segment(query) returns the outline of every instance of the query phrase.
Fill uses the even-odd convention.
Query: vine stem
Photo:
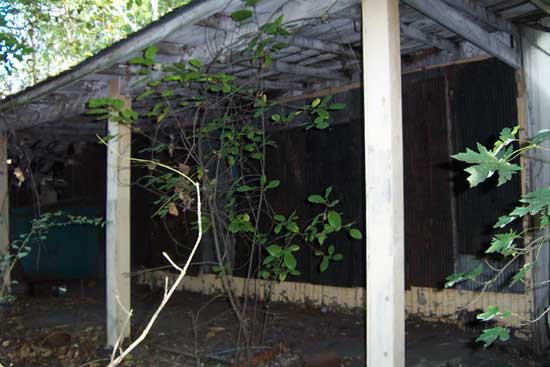
[[[161,313],[184,278],[201,241],[203,233],[202,225],[200,183],[195,181],[187,175],[180,171],[174,168],[155,161],[130,157],[129,160],[143,163],[154,164],[173,172],[179,175],[189,181],[195,187],[197,199],[198,235],[194,245],[188,258],[183,267],[176,266],[167,253],[163,252],[163,255],[168,261],[180,273],[169,289],[168,286],[168,277],[165,278],[165,290],[160,304],[155,311],[145,327],[139,335],[126,349],[120,350],[118,357],[114,358],[116,353],[123,339],[119,337],[116,343],[111,360],[107,367],[113,367],[117,366],[138,346],[144,341]],[[103,138],[97,136],[100,142],[106,145],[109,150],[114,151]],[[133,310],[125,310],[130,319]]]

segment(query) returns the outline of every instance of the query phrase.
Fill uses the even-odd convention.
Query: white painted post
[[[367,293],[367,367],[404,367],[404,229],[402,128],[399,11],[398,0],[362,0],[363,62],[364,88],[366,187]]]
[[[109,347],[114,347],[120,335],[126,338],[130,336],[130,324],[127,312],[131,308],[130,297],[130,250],[130,181],[131,131],[129,127],[110,120],[108,120],[108,134],[116,138],[109,141],[109,147],[107,151],[107,171],[106,248],[107,308],[107,343]],[[117,78],[110,81],[110,97],[124,100],[126,109],[130,107],[130,100],[120,95],[120,80]]]
[[[0,135],[0,258],[9,252],[9,198],[8,175],[7,155],[8,139],[7,137]],[[10,282],[10,274],[7,272],[0,274],[0,287],[5,281]]]

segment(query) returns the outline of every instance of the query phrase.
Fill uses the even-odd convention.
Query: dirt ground
[[[34,296],[20,296],[14,304],[0,309],[0,363],[5,367],[106,366],[110,353],[105,347],[105,304],[104,289],[98,286],[81,288],[79,284],[71,284],[64,296],[53,296],[48,288]],[[365,366],[365,325],[362,313],[342,313],[274,303],[267,311],[262,304],[259,308],[257,324],[263,339],[255,349],[255,364],[276,367],[308,367]],[[234,351],[236,321],[223,297],[213,298],[180,291],[162,314],[147,340],[123,365],[148,367],[197,366],[197,355],[204,366],[224,366]],[[410,367],[477,367],[550,366],[550,361],[536,360],[529,352],[527,346],[517,341],[506,344],[499,344],[486,350],[474,346],[475,330],[463,331],[438,324],[431,324],[415,320],[407,320],[406,335],[406,365]],[[133,289],[133,305],[135,313],[132,330],[133,335],[137,335],[160,300],[160,295],[135,285]]]

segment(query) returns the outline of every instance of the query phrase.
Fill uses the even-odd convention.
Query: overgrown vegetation
[[[268,136],[269,129],[276,126],[292,126],[296,128],[325,130],[330,127],[331,112],[345,109],[345,104],[331,102],[331,97],[316,98],[298,107],[289,105],[264,91],[264,74],[269,71],[274,53],[289,46],[275,39],[290,34],[281,16],[257,26],[257,30],[245,36],[245,51],[234,56],[235,61],[226,64],[227,71],[234,65],[245,65],[256,73],[245,80],[238,79],[229,72],[214,67],[216,60],[207,65],[195,58],[187,62],[162,65],[156,61],[157,48],[151,47],[129,62],[134,68],[135,75],[142,75],[143,92],[135,98],[136,104],[143,100],[153,107],[145,111],[129,109],[118,99],[106,98],[90,100],[88,113],[100,120],[108,119],[130,126],[134,133],[147,138],[151,144],[139,153],[147,158],[145,165],[149,172],[136,183],[157,194],[155,217],[185,216],[186,220],[202,223],[207,239],[201,246],[212,246],[216,263],[211,269],[221,277],[232,310],[239,322],[238,336],[235,342],[235,360],[251,358],[252,346],[261,340],[257,326],[263,324],[257,319],[268,315],[259,311],[258,294],[250,291],[260,277],[268,299],[272,283],[300,275],[297,254],[306,250],[318,258],[318,270],[324,273],[332,263],[343,259],[333,235],[344,230],[351,239],[361,240],[362,234],[339,208],[338,194],[329,186],[321,193],[313,193],[304,199],[319,210],[313,218],[302,218],[299,212],[280,213],[275,211],[270,202],[270,193],[286,184],[275,177],[268,177],[269,154],[275,154],[277,144]],[[231,18],[238,24],[254,22],[256,1],[247,0],[245,9],[232,13]],[[196,216],[197,204],[193,198],[191,185],[173,170],[181,172],[200,184],[204,207],[202,217]],[[245,274],[244,297],[240,298],[232,277],[238,271]],[[173,168],[169,171],[159,170],[157,162]],[[231,49],[235,45],[227,45],[219,54]],[[113,141],[118,136],[107,136],[104,141]],[[236,268],[235,256],[240,258],[240,268]]]
[[[468,272],[461,272],[450,275],[446,280],[446,287],[452,287],[464,281],[473,281],[481,285],[481,291],[474,301],[478,299],[505,274],[512,264],[521,264],[521,269],[508,280],[509,287],[521,281],[528,292],[538,287],[547,286],[547,282],[536,284],[527,280],[537,262],[542,247],[548,245],[550,224],[550,188],[546,187],[527,193],[519,200],[519,204],[508,213],[500,216],[493,227],[496,231],[489,246],[485,251],[487,257],[484,262]],[[477,143],[477,151],[470,149],[452,156],[456,160],[467,163],[468,167],[464,169],[468,174],[469,187],[475,187],[498,175],[497,186],[503,185],[510,181],[514,174],[518,174],[521,170],[519,159],[521,155],[533,154],[537,150],[547,150],[543,143],[550,140],[550,130],[542,130],[524,142],[518,138],[519,126],[503,129],[493,147],[487,147]],[[485,329],[476,340],[488,347],[497,340],[506,341],[510,338],[510,328],[515,324],[519,326],[541,321],[550,311],[550,306],[531,321],[507,310],[502,309],[497,305],[493,305],[476,317],[483,322],[499,320],[499,325]],[[499,266],[488,256],[496,256],[500,259],[504,259],[504,265]],[[482,280],[480,276],[488,270],[493,274],[488,280]],[[522,230],[517,230],[517,224],[521,224]]]
[[[11,0],[0,2],[0,76],[4,82],[0,87],[0,97],[13,93],[68,68],[137,30],[177,7],[187,4],[190,0]]]

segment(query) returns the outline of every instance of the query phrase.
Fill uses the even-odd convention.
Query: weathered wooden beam
[[[328,73],[322,69],[313,67],[306,67],[296,64],[289,64],[284,62],[278,61],[274,61],[270,67],[277,71],[281,73],[312,77],[317,78],[324,80],[345,80],[350,78],[343,73],[335,71]]]
[[[550,14],[550,2],[543,0],[530,0],[531,3],[548,14]]]
[[[474,17],[483,23],[497,30],[503,31],[517,37],[519,35],[517,27],[512,23],[505,19],[485,9],[478,1],[468,0],[442,0],[447,4],[468,14]]]
[[[9,195],[7,155],[8,147],[8,139],[6,136],[0,135],[0,258],[9,253],[9,245],[10,241],[9,230]],[[4,269],[4,273],[0,275],[0,287],[2,287],[4,283],[10,284],[10,275],[6,268]]]
[[[127,312],[131,309],[130,294],[130,279],[128,275],[130,271],[130,197],[131,167],[130,163],[131,151],[131,131],[129,126],[110,120],[108,120],[108,133],[115,138],[110,140],[107,152],[107,192],[106,215],[106,266],[107,298],[107,343],[108,347],[114,347],[119,337],[126,338],[130,337],[130,324],[127,320],[129,316]],[[126,108],[130,108],[130,100],[120,95],[120,79],[114,78],[110,85],[110,97],[123,99]]]
[[[285,81],[273,80],[261,80],[262,87],[266,90],[287,90],[298,91],[304,89],[304,85],[301,83]],[[247,81],[238,81],[237,84],[246,85],[244,86],[256,87],[260,81],[254,79]]]
[[[84,114],[86,110],[88,101],[93,98],[107,97],[105,91],[95,91],[93,92],[76,95],[71,98],[57,99],[54,105],[27,105],[20,108],[14,108],[12,111],[8,110],[3,112],[7,119],[0,119],[0,134],[8,131],[29,128],[44,123],[58,120],[64,118],[72,117],[76,120],[78,116]]]
[[[521,61],[519,51],[508,46],[492,35],[476,23],[471,20],[440,0],[403,0],[403,2],[429,17],[460,36],[465,39],[511,66],[517,69],[521,67]]]
[[[343,46],[337,43],[331,42],[322,41],[317,39],[299,36],[295,35],[295,36],[280,37],[276,37],[275,41],[289,44],[300,48],[317,50],[322,52],[329,53],[351,57],[355,57],[355,52],[348,47]]]
[[[404,367],[405,337],[404,322],[405,310],[404,227],[403,166],[400,51],[399,9],[397,0],[362,0],[362,13],[364,89],[364,110],[366,193],[366,234],[367,322],[367,367]]]
[[[458,48],[458,45],[446,39],[439,37],[435,35],[424,32],[414,27],[405,24],[401,24],[400,29],[401,33],[406,37],[426,44],[437,48],[443,50],[453,53],[457,52]]]

